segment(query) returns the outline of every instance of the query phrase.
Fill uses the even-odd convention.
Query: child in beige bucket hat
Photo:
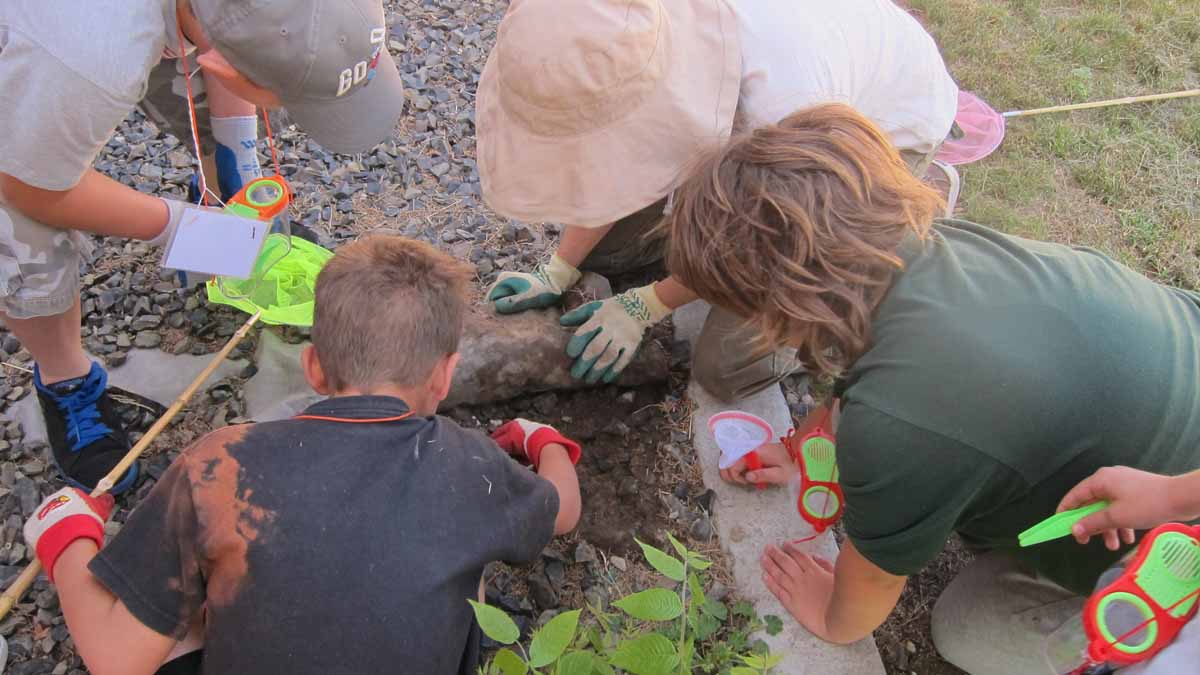
[[[924,158],[951,128],[958,93],[931,38],[913,19],[886,0],[772,2],[768,0],[512,0],[481,78],[476,103],[479,166],[485,200],[499,213],[522,220],[559,222],[567,225],[555,256],[531,273],[502,272],[486,297],[501,314],[551,306],[581,277],[581,268],[609,274],[630,271],[661,259],[662,239],[649,233],[668,207],[668,196],[698,153],[727,139],[735,123],[753,125],[773,122],[796,109],[828,100],[850,103],[877,122],[900,148]],[[631,360],[646,330],[696,295],[671,278],[580,307],[562,317],[563,325],[580,326],[567,348],[576,378],[611,382]],[[693,374],[709,391],[724,399],[740,398],[778,381],[797,367],[791,353],[751,354],[754,335],[733,315],[714,308],[697,343]]]

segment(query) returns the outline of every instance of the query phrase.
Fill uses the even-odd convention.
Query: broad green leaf
[[[697,570],[702,571],[708,569],[712,564],[711,562],[704,558],[695,554],[689,553],[687,560],[688,560],[688,565]]]
[[[503,648],[497,652],[493,660],[493,664],[499,671],[502,675],[526,675],[528,668],[526,663],[515,653],[511,649]]]
[[[769,669],[774,667],[778,665],[783,659],[783,654],[769,654],[766,659],[765,668]]]
[[[583,651],[573,651],[563,656],[558,663],[555,671],[555,675],[593,675],[594,669],[595,657],[592,653]]]
[[[755,670],[751,668],[740,666],[730,668],[730,675],[761,675],[761,670]]]
[[[728,610],[726,606],[719,601],[714,600],[705,602],[702,606],[702,612],[719,620],[724,622],[728,617]]]
[[[773,636],[780,634],[783,629],[783,622],[777,615],[767,615],[763,617],[766,627],[766,631],[768,635]]]
[[[666,536],[673,547],[681,558],[688,558],[691,552],[678,540],[669,532],[666,532]]]
[[[672,642],[660,634],[648,634],[638,638],[621,643],[611,657],[611,665],[626,671],[632,675],[669,675],[679,666],[679,657]]]
[[[682,654],[680,655],[682,668],[683,672],[688,673],[692,672],[696,654],[695,647],[695,637],[689,636],[684,646]]]
[[[600,675],[617,675],[609,664],[598,658],[595,661],[593,665],[596,672]]]
[[[508,615],[500,609],[472,600],[468,600],[474,611],[476,619],[483,633],[496,642],[507,645],[515,643],[520,638],[520,630]]]
[[[688,580],[689,589],[691,594],[691,600],[694,605],[702,605],[706,603],[706,597],[703,590],[703,586],[698,577],[695,573],[690,573]]]
[[[573,610],[556,616],[535,632],[530,645],[530,665],[534,668],[539,668],[553,663],[569,646],[575,635],[581,610]]]
[[[617,607],[636,619],[647,621],[669,621],[679,617],[683,610],[682,602],[677,594],[665,589],[651,589],[632,594],[613,603]]]
[[[635,539],[641,548],[648,563],[661,574],[675,581],[684,581],[684,563],[661,550]]]

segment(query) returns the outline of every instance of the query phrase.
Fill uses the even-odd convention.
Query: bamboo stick
[[[261,311],[252,315],[237,331],[200,374],[196,377],[146,433],[127,453],[122,459],[97,485],[91,493],[91,497],[97,497],[109,491],[146,449],[182,409],[190,399],[248,333],[261,316]],[[40,562],[35,558],[0,597],[0,619],[4,618],[32,584],[42,569]]]
[[[1200,96],[1200,89],[1193,89],[1168,93],[1137,96],[1075,104],[1063,105],[1026,110],[1003,112],[1002,117],[1011,118],[1036,115],[1040,114],[1098,108],[1136,103]]]

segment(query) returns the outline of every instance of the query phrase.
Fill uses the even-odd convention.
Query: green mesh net
[[[313,321],[314,289],[317,275],[333,254],[326,249],[300,238],[279,234],[272,234],[267,237],[250,278],[242,281],[223,277],[208,281],[207,295],[210,302],[232,306],[250,313],[262,310],[261,321],[273,325],[311,326]]]

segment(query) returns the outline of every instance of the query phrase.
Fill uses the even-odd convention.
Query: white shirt
[[[796,110],[820,103],[837,102],[848,104],[878,124],[898,148],[924,154],[933,150],[948,134],[956,112],[958,91],[932,38],[914,18],[888,0],[729,0],[738,18],[743,60],[739,112],[751,127],[774,123]]]

